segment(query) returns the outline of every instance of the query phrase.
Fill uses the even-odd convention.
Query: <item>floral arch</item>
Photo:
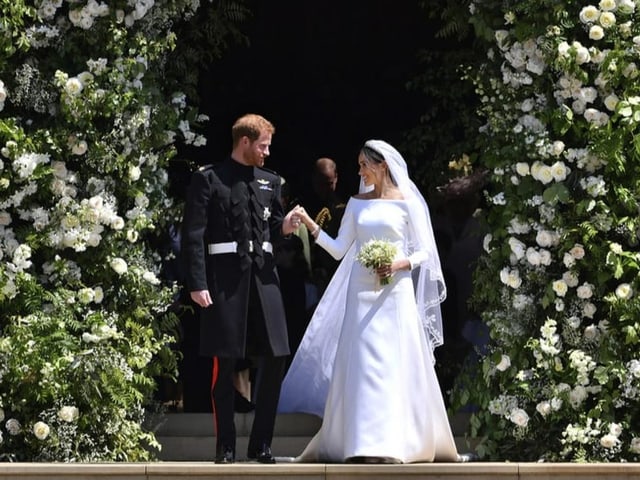
[[[133,1],[1,0],[3,14],[0,20],[0,329],[0,460],[61,461],[146,460],[156,439],[142,427],[145,403],[153,392],[155,376],[175,372],[175,359],[170,350],[175,319],[167,310],[175,292],[160,280],[162,260],[153,244],[177,213],[167,191],[167,167],[179,143],[204,144],[195,126],[206,119],[189,106],[188,96],[167,76],[179,26],[203,10],[198,1]],[[634,0],[601,0],[592,4],[570,0],[462,1],[486,57],[466,70],[474,84],[484,125],[474,136],[473,166],[488,170],[485,250],[476,273],[476,289],[472,303],[492,333],[480,366],[460,378],[455,395],[458,406],[473,404],[472,434],[481,440],[477,451],[485,458],[518,460],[635,461],[640,459],[639,259],[640,91],[638,65],[640,50],[640,11]],[[218,2],[217,18],[237,19],[243,12],[234,2]]]

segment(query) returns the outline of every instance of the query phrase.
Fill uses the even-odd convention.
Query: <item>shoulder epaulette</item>
[[[261,167],[256,167],[259,169],[276,176],[280,177],[280,175],[276,172],[275,171],[270,169],[263,166]]]

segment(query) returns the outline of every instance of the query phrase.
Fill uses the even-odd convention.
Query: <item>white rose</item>
[[[130,243],[134,243],[137,241],[138,237],[138,233],[137,231],[132,229],[128,229],[126,233],[126,237],[127,239]]]
[[[70,96],[78,96],[82,92],[83,88],[82,82],[76,77],[72,77],[67,80],[65,86],[65,92]]]
[[[582,299],[587,299],[592,297],[593,293],[593,287],[591,284],[585,283],[584,284],[577,288],[577,296]]]
[[[500,362],[496,365],[496,369],[502,372],[506,371],[510,366],[511,364],[510,357],[507,355],[502,354]]]
[[[615,423],[611,423],[609,429],[609,433],[615,436],[615,437],[619,437],[621,435],[622,431],[622,426],[619,424]]]
[[[570,171],[562,161],[558,161],[553,164],[550,168],[551,170],[551,174],[553,178],[556,182],[564,181]]]
[[[602,12],[602,13],[599,18],[599,22],[601,26],[605,29],[607,29],[613,27],[616,23],[616,18],[614,13],[610,12]]]
[[[576,259],[581,259],[584,257],[585,253],[584,248],[583,246],[579,244],[575,244],[570,251],[570,254]]]
[[[516,165],[516,170],[517,174],[521,176],[525,176],[529,175],[530,171],[530,168],[528,163],[524,162],[518,162]]]
[[[594,25],[590,27],[589,32],[589,38],[596,41],[601,40],[604,36],[604,30],[601,26],[597,25]]]
[[[626,300],[632,297],[633,295],[633,290],[630,284],[626,283],[622,283],[616,288],[615,293],[617,297],[621,299]]]
[[[519,261],[521,259],[525,256],[525,251],[526,245],[522,242],[511,236],[508,241],[511,250]]]
[[[604,100],[605,107],[610,111],[615,111],[617,105],[619,101],[619,97],[618,96],[614,94],[609,94]]]
[[[578,278],[577,274],[571,271],[565,271],[567,272],[563,273],[562,279],[567,283],[568,287],[576,287],[578,284]]]
[[[64,421],[69,423],[75,421],[79,416],[79,411],[77,407],[73,406],[64,406],[60,408],[57,414],[60,419]]]
[[[110,225],[112,229],[116,230],[120,230],[124,228],[125,223],[122,217],[116,215],[111,218]]]
[[[4,211],[0,211],[0,226],[6,226],[12,223],[12,219],[10,214],[8,212]]]
[[[135,181],[136,181],[140,178],[141,174],[141,170],[139,166],[131,166],[129,169],[129,176],[130,180]]]
[[[618,438],[613,435],[609,434],[602,436],[600,440],[600,445],[605,448],[612,448],[619,442]]]
[[[552,287],[557,296],[564,297],[568,291],[568,287],[564,280],[557,280],[553,282]]]
[[[142,278],[146,281],[154,285],[157,285],[161,283],[160,281],[154,273],[149,271],[145,271],[147,272],[144,272]]]
[[[516,408],[510,412],[509,419],[511,421],[515,424],[520,427],[526,427],[530,418],[524,409]]]
[[[624,14],[630,14],[634,12],[635,8],[635,1],[633,0],[618,0],[617,8],[619,12],[620,12]]]
[[[546,401],[544,401],[537,404],[536,409],[543,417],[546,417],[552,410],[550,402]]]
[[[612,11],[616,9],[616,0],[600,0],[599,4],[599,8],[604,11]]]
[[[127,272],[128,268],[127,264],[124,259],[120,258],[121,257],[117,257],[113,259],[112,259],[110,263],[111,268],[118,274],[121,275]]]
[[[586,23],[592,23],[598,20],[600,15],[600,11],[594,6],[590,5],[583,8],[580,12],[579,17],[581,22]]]
[[[531,247],[527,249],[526,256],[528,263],[534,266],[539,266],[541,263],[541,257],[539,252],[535,249]]]
[[[75,155],[79,156],[85,154],[88,148],[88,145],[86,141],[82,140],[73,145],[72,149],[72,153]]]
[[[21,425],[18,420],[14,419],[16,418],[12,418],[6,421],[5,427],[9,434],[14,436],[19,434],[21,430]]]
[[[97,305],[98,304],[102,302],[104,298],[104,293],[102,287],[99,286],[94,288],[94,301]]]
[[[594,340],[599,336],[597,327],[594,325],[590,325],[585,328],[584,333],[585,340],[592,341]]]
[[[631,441],[630,447],[630,451],[634,453],[639,454],[640,452],[640,438],[636,437],[633,437]]]
[[[37,439],[42,440],[46,439],[50,433],[50,429],[48,425],[41,421],[39,421],[34,424],[33,428],[33,432]]]
[[[82,289],[78,291],[78,299],[82,304],[86,304],[90,303],[94,300],[94,296],[95,294],[93,289],[91,288],[82,288]]]
[[[551,150],[552,155],[557,157],[561,155],[565,148],[565,146],[564,142],[557,140],[555,141],[554,141],[552,145]]]
[[[588,302],[590,303],[586,303],[583,307],[583,313],[586,317],[591,318],[594,316],[597,310],[596,306],[592,303]]]

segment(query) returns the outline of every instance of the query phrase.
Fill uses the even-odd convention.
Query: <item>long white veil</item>
[[[355,245],[352,245],[344,256],[318,304],[283,382],[278,411],[282,413],[295,412],[309,413],[322,417],[334,364],[336,349],[344,318],[347,291],[352,264],[355,260]],[[409,206],[409,215],[415,234],[410,240],[409,255],[414,249],[427,252],[426,258],[413,272],[417,306],[426,337],[432,349],[444,343],[440,303],[446,298],[446,290],[430,218],[429,210],[424,198],[409,177],[406,162],[395,148],[382,140],[368,140],[365,145],[383,156],[396,183]],[[366,190],[361,181],[360,192]]]

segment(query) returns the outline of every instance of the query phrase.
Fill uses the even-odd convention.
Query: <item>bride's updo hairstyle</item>
[[[380,165],[386,162],[384,157],[381,153],[366,145],[362,147],[361,151],[364,156],[368,162],[376,165]],[[390,170],[388,170],[390,178],[394,186],[397,186],[397,183],[392,174]]]

